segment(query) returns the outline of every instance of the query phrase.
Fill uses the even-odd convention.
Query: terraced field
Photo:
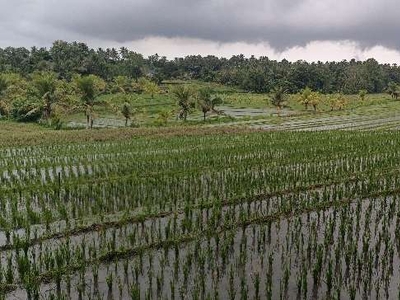
[[[293,118],[287,121],[284,121],[278,125],[276,124],[269,124],[265,121],[261,120],[253,121],[247,123],[250,127],[269,130],[282,130],[305,131],[343,130],[360,130],[383,129],[400,129],[400,115],[396,114],[375,115],[371,116],[366,115],[348,114],[350,115],[334,116],[323,116],[310,119],[300,118]]]
[[[398,102],[389,102],[385,105],[373,105],[364,107],[360,107],[344,111],[308,113],[297,111],[286,110],[281,113],[280,117],[276,116],[276,111],[274,117],[271,117],[271,113],[266,117],[268,111],[264,110],[264,114],[259,112],[257,118],[248,120],[243,120],[237,119],[229,124],[233,126],[247,126],[247,127],[267,130],[292,131],[316,131],[339,130],[357,130],[394,129],[396,130],[400,128],[400,114],[398,113],[400,106]]]
[[[398,193],[400,188],[400,135],[396,132],[231,132],[217,134],[191,133],[160,136],[151,134],[120,140],[75,143],[66,139],[40,146],[3,146],[0,150],[0,206],[3,212],[0,217],[0,288],[3,299],[203,299],[351,298],[360,297],[391,298],[398,295],[400,209]]]

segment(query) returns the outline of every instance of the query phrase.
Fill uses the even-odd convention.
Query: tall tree
[[[130,106],[128,102],[124,102],[124,103],[121,108],[121,112],[125,119],[125,126],[128,126],[128,123],[131,118],[133,114]]]
[[[211,111],[212,111],[216,112],[215,107],[216,106],[222,104],[222,99],[219,97],[215,95],[213,90],[209,88],[203,88],[198,91],[197,100],[199,107],[203,114],[203,119],[205,122],[206,118],[206,114]]]
[[[311,100],[312,92],[311,88],[307,87],[301,91],[298,97],[298,102],[303,105],[304,105],[306,110],[308,109],[308,105],[309,105]]]
[[[144,60],[144,59],[142,55],[135,52],[130,51],[124,47],[120,49],[121,59],[121,66],[123,74],[124,75],[128,77],[137,81],[143,74]]]
[[[322,99],[322,95],[318,92],[312,92],[310,96],[310,100],[309,103],[313,108],[315,113],[317,110],[317,108],[320,103],[321,103]]]
[[[154,82],[143,78],[143,79],[140,80],[140,84],[142,88],[145,93],[150,95],[153,100],[154,96],[154,95],[159,93],[160,91],[159,86]]]
[[[47,121],[51,115],[53,110],[53,106],[60,100],[62,96],[62,92],[59,88],[60,84],[56,74],[52,72],[37,72],[32,75],[32,83],[34,88],[34,92],[41,101],[40,105],[43,111],[43,118]]]
[[[193,93],[191,89],[190,90],[187,86],[181,85],[179,85],[171,90],[172,93],[178,101],[178,105],[180,108],[178,116],[179,118],[184,120],[185,122],[187,119],[187,117],[191,109],[194,105],[192,98]]]
[[[287,91],[284,87],[280,86],[278,86],[273,89],[272,89],[270,98],[269,98],[272,105],[276,107],[278,111],[278,115],[280,115],[280,112],[285,103],[287,99]]]
[[[393,99],[397,99],[399,96],[399,86],[394,82],[389,82],[387,89],[387,91],[392,98]]]
[[[7,82],[4,76],[0,75],[0,117],[2,117],[6,115],[8,115],[9,108],[7,103],[4,98],[6,90],[7,90]]]
[[[361,101],[364,102],[366,96],[368,92],[367,90],[363,89],[359,91],[358,95]]]
[[[326,100],[327,105],[329,105],[331,111],[334,111],[335,109],[340,110],[344,109],[347,103],[346,99],[343,94],[339,93],[337,93],[333,94],[327,95]]]
[[[106,85],[104,81],[98,77],[94,75],[87,76],[75,76],[74,80],[77,90],[77,91],[81,98],[81,104],[85,112],[86,119],[87,123],[87,128],[92,128],[94,119],[94,107],[96,98],[105,90]]]
[[[130,91],[131,87],[131,81],[128,77],[124,76],[116,76],[113,81],[112,84],[112,92],[117,92],[125,94]]]

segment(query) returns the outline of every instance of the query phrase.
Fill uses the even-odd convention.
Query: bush
[[[43,112],[42,111],[42,107],[37,103],[39,102],[35,99],[30,99],[23,97],[20,97],[16,98],[12,105],[10,113],[12,118],[18,121],[23,122],[37,122],[41,117]]]

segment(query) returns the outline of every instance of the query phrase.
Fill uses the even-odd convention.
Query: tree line
[[[49,49],[33,47],[31,49],[8,47],[0,50],[0,73],[15,73],[25,77],[35,72],[53,72],[57,74],[57,79],[71,81],[74,76],[95,75],[107,82],[111,82],[115,77],[124,76],[135,81],[144,76],[159,85],[164,80],[178,79],[187,80],[199,80],[224,84],[239,87],[246,91],[259,93],[270,92],[277,86],[284,88],[288,93],[297,93],[308,87],[312,90],[327,94],[336,93],[355,94],[362,90],[372,93],[378,93],[385,92],[390,84],[400,82],[400,67],[395,64],[380,64],[373,58],[363,61],[354,60],[337,62],[321,62],[309,63],[305,61],[290,62],[285,59],[281,61],[272,60],[267,57],[254,58],[254,56],[247,58],[243,55],[236,55],[229,58],[219,58],[211,55],[203,57],[199,55],[194,55],[169,60],[165,57],[155,54],[146,58],[142,55],[126,48],[92,49],[84,43],[59,41],[55,41]]]

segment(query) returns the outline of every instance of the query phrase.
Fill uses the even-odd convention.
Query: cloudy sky
[[[400,39],[398,35],[400,27],[400,6],[398,0],[146,0],[0,0],[0,47],[13,46],[50,46],[53,40],[82,41],[93,47],[118,47],[125,46],[146,56],[156,53],[171,58],[193,54],[225,56],[229,57],[234,54],[268,56],[273,59],[279,59],[317,61],[338,60],[355,58],[362,60],[372,57],[383,63],[400,63]]]

